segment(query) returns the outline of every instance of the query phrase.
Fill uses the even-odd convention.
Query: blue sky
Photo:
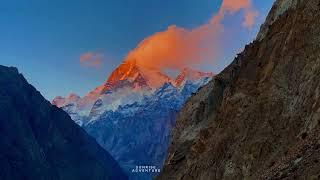
[[[18,67],[28,80],[32,84],[49,100],[58,95],[66,95],[72,92],[82,95],[104,82],[112,70],[120,63],[130,50],[134,49],[141,40],[157,32],[166,30],[168,26],[174,24],[180,27],[191,29],[206,23],[219,8],[222,0],[141,0],[137,1],[129,0],[80,0],[74,1],[24,0],[3,0],[0,5],[0,64]],[[235,53],[254,38],[272,4],[273,0],[254,0],[253,4],[259,15],[253,28],[248,30],[242,30],[229,46],[230,50],[224,52],[223,57],[211,67],[204,66],[203,70],[209,70],[216,73],[223,69],[232,60]],[[84,66],[79,63],[80,56],[87,52],[96,52],[104,54],[101,67],[97,68]],[[225,19],[225,24],[232,23],[235,18]]]

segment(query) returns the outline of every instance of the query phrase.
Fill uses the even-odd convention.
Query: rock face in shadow
[[[115,160],[89,136],[86,132],[76,125],[64,111],[52,105],[42,97],[38,91],[26,81],[16,68],[11,68],[0,66],[0,134],[1,138],[0,145],[0,180],[7,180],[85,180],[128,179],[122,171]]]
[[[173,133],[173,139],[165,165],[158,179],[194,179],[198,180],[231,179],[320,179],[320,130],[319,125],[320,113],[320,0],[277,0],[262,28],[257,40],[246,46],[244,51],[222,72],[190,98],[179,114]]]

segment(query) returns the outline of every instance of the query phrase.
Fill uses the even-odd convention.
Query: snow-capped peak
[[[135,59],[127,59],[119,66],[114,70],[108,79],[105,83],[106,88],[103,90],[105,91],[116,87],[120,80],[121,81],[128,81],[132,83],[135,83],[136,86],[147,86],[151,88],[156,88],[162,86],[164,83],[172,81],[169,76],[166,75],[158,70],[150,68],[143,67],[138,65]]]
[[[81,97],[74,93],[72,93],[68,95],[67,98],[69,100],[73,102],[78,101]]]
[[[58,107],[62,107],[69,104],[76,103],[81,99],[81,97],[74,93],[70,93],[67,97],[63,97],[59,96],[55,97],[52,101],[52,104],[57,106]]]
[[[54,98],[51,103],[53,104],[51,105],[54,105],[58,107],[63,107],[65,103],[65,98],[61,96],[58,96]]]
[[[66,97],[56,97],[51,103],[62,108],[70,114],[75,119],[81,120],[85,117],[93,120],[99,117],[103,112],[111,110],[112,111],[119,108],[117,107],[142,101],[146,97],[154,93],[158,96],[163,98],[173,96],[180,93],[185,98],[190,94],[189,92],[194,91],[209,80],[214,75],[211,73],[206,73],[193,70],[189,68],[184,68],[180,73],[175,80],[172,79],[158,69],[149,67],[148,68],[137,64],[136,60],[129,60],[127,59],[114,70],[106,81],[100,86],[91,91],[82,98],[73,93]]]
[[[185,68],[181,70],[180,74],[176,77],[175,81],[175,85],[178,87],[180,87],[184,82],[189,80],[190,81],[195,81],[199,80],[203,78],[209,77],[213,77],[214,75],[213,73],[209,72],[203,72],[194,70],[190,68]]]

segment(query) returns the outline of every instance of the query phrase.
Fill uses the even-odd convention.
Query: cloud
[[[92,52],[87,52],[85,53],[80,56],[80,61],[81,65],[91,67],[96,67],[96,68],[101,66],[103,57],[104,57],[104,55],[100,53]]]
[[[233,15],[239,11],[243,11],[243,19],[242,26],[245,28],[251,28],[254,24],[254,20],[258,14],[253,7],[250,0],[223,0],[223,1],[219,10],[207,23],[190,30],[175,26],[175,25],[170,26],[166,31],[156,33],[146,38],[138,44],[138,46],[129,53],[126,60],[136,60],[141,67],[152,68],[157,68],[161,70],[170,69],[181,69],[187,66],[191,66],[205,62],[207,60],[216,58],[220,51],[220,46],[223,40],[221,37],[228,36],[224,30],[224,26],[222,22],[226,16]]]
[[[231,14],[232,15],[242,10],[244,11],[244,20],[243,24],[244,26],[249,28],[253,26],[251,25],[254,25],[254,21],[258,13],[256,10],[254,10],[251,0],[223,0],[219,12],[211,19],[211,23],[218,23],[223,19],[225,15]]]
[[[128,55],[127,59],[136,60],[140,66],[151,68],[153,67],[174,69],[178,68],[182,66],[187,63],[192,63],[193,60],[201,58],[201,53],[205,53],[201,47],[199,43],[198,37],[196,37],[196,33],[191,32],[179,27],[174,26],[170,26],[167,30],[163,32],[159,32],[149,37],[144,40],[132,51]]]
[[[251,1],[249,0],[223,0],[222,5],[220,9],[220,11],[228,11],[232,13],[234,13],[240,10],[241,9],[251,9],[252,5],[251,6]]]
[[[254,24],[255,18],[257,18],[259,14],[257,11],[248,11],[245,15],[245,21],[243,22],[243,26],[248,27],[246,28],[251,28]]]

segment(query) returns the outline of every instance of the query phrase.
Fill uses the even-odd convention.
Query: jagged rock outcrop
[[[93,138],[71,120],[67,113],[46,101],[34,87],[28,84],[24,77],[20,74],[16,68],[11,68],[0,66],[0,133],[1,137],[0,146],[0,180],[85,180],[128,179],[115,160],[101,147],[96,142]]]
[[[207,85],[190,98],[179,114],[176,126],[173,132],[173,138],[165,165],[158,179],[190,179],[203,180],[210,179],[320,179],[320,136],[319,132],[320,104],[320,0],[277,0],[256,40],[247,46],[224,71],[219,74]]]

